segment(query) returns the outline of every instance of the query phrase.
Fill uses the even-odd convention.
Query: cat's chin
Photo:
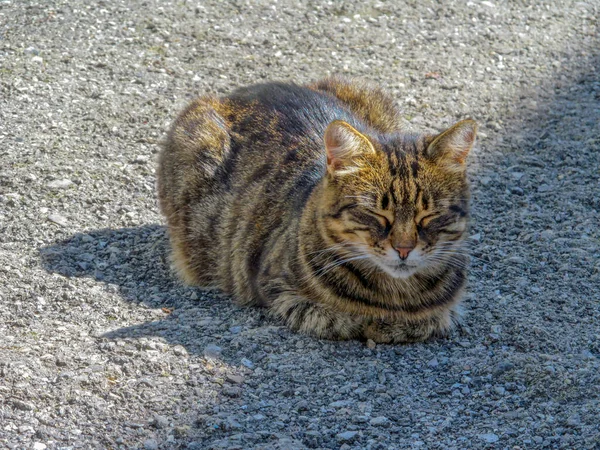
[[[408,266],[406,265],[393,267],[383,264],[377,264],[380,269],[393,278],[402,279],[406,279],[412,276],[419,270],[419,266]]]

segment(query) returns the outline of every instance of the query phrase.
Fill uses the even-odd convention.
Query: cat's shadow
[[[103,283],[109,292],[117,291],[126,301],[161,312],[154,320],[104,333],[100,337],[110,339],[161,336],[172,345],[181,344],[192,354],[202,354],[207,343],[214,342],[214,337],[231,328],[251,328],[276,325],[270,319],[265,320],[264,311],[253,308],[239,308],[231,300],[215,291],[208,292],[182,285],[171,270],[168,255],[169,243],[165,227],[157,224],[130,228],[94,230],[86,233],[78,233],[64,240],[40,249],[41,262],[44,269],[51,273],[56,273],[66,277],[89,277]]]

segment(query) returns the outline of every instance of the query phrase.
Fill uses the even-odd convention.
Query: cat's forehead
[[[387,160],[387,171],[389,176],[394,179],[401,179],[405,180],[418,178],[420,174],[421,161],[426,150],[426,139],[421,135],[398,135],[389,140],[382,142],[381,149]]]

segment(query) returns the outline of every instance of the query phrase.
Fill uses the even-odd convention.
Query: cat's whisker
[[[369,255],[360,255],[355,257],[347,258],[342,260],[336,261],[314,273],[316,277],[322,276],[330,272],[337,267],[352,261],[360,260],[369,258]]]

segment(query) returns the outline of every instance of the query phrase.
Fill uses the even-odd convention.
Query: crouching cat
[[[167,219],[174,263],[183,281],[192,285],[217,288],[232,295],[240,304],[262,306],[293,329],[328,339],[371,339],[379,343],[415,342],[446,334],[456,323],[458,303],[465,283],[467,256],[462,244],[467,224],[469,193],[464,162],[476,138],[476,122],[464,120],[437,135],[403,133],[398,127],[399,113],[393,100],[377,88],[355,81],[331,77],[308,86],[285,83],[268,83],[242,88],[223,98],[208,96],[193,101],[175,121],[161,155],[158,172],[158,191],[161,210]]]

